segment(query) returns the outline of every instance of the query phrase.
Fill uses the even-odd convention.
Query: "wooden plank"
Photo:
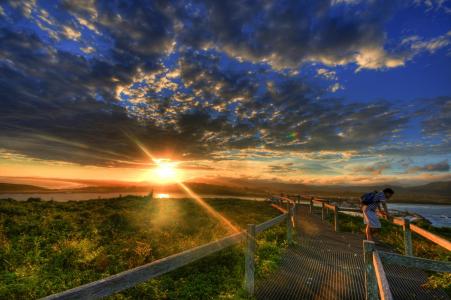
[[[400,265],[409,267],[438,272],[446,272],[451,273],[451,262],[439,261],[416,257],[410,256],[405,256],[393,253],[379,251],[380,257],[383,263]]]
[[[292,236],[292,212],[291,208],[288,208],[288,214],[286,220],[287,239],[288,245],[290,245],[293,243]]]
[[[378,253],[378,251],[373,251],[373,264],[375,272],[378,285],[379,292],[380,298],[382,300],[392,300],[393,298],[389,285],[380,257]]]
[[[276,204],[271,204],[271,206],[277,209],[281,212],[283,213],[287,213],[287,210],[284,208]]]
[[[128,270],[106,278],[83,285],[72,289],[43,298],[47,300],[52,299],[96,299],[108,296],[134,286],[140,283],[169,272],[173,270],[186,265],[199,259],[241,242],[245,236],[245,232],[240,232],[219,240],[160,259],[151,263]]]
[[[341,211],[346,212],[361,212],[363,211],[359,208],[352,208],[344,207],[340,207],[338,208],[341,213]]]
[[[451,242],[426,230],[419,227],[411,223],[410,227],[411,231],[412,231],[418,234],[435,243],[448,250],[449,251],[451,251]]]
[[[371,241],[365,240],[363,242],[363,250],[365,266],[365,280],[366,296],[366,300],[378,300],[378,290],[377,281],[373,264],[373,252],[375,249],[375,243]]]
[[[337,208],[335,205],[327,204],[329,203],[324,203],[324,205],[325,207],[334,211],[338,209]]]
[[[284,221],[287,218],[288,214],[286,213],[260,224],[256,226],[256,232],[258,233],[263,231]]]
[[[335,232],[338,232],[339,230],[338,212],[338,211],[336,208],[332,211],[334,211],[334,228]]]
[[[297,210],[297,205],[295,205],[291,208],[292,210],[291,219],[293,229],[294,228],[296,228],[296,218],[295,218]]]
[[[314,199],[311,201],[315,204],[323,205],[321,204],[326,202],[327,201],[323,200]]]
[[[248,224],[247,231],[246,240],[245,263],[245,289],[250,296],[253,296],[254,292],[255,281],[254,277],[255,271],[255,259],[254,259],[256,247],[256,239],[255,241],[256,233],[256,226],[253,224]]]
[[[412,239],[410,227],[410,221],[408,218],[404,218],[404,223],[403,227],[404,235],[404,245],[405,255],[412,256],[413,256],[413,252]]]
[[[295,202],[291,199],[287,197],[279,197],[280,199],[286,202],[290,203],[294,203]]]
[[[401,218],[393,218],[392,223],[394,223],[396,225],[403,226],[404,224],[404,220]]]

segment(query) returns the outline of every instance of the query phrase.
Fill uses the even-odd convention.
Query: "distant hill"
[[[358,186],[356,185],[312,185],[292,183],[275,182],[270,180],[234,178],[222,178],[215,183],[225,185],[235,188],[241,188],[246,187],[251,190],[266,191],[274,193],[290,193],[295,194],[320,196],[332,199],[356,199],[365,192],[377,190],[380,191],[386,187],[392,187],[395,191],[395,195],[391,201],[395,202],[424,203],[436,203],[451,204],[451,181],[441,182],[434,182],[420,186],[406,187],[394,185],[386,185],[388,184]]]
[[[388,185],[368,186],[324,186],[277,182],[269,180],[234,179],[226,179],[212,183],[198,182],[189,182],[185,184],[196,193],[206,195],[253,196],[264,196],[268,193],[281,194],[279,193],[300,194],[306,196],[318,196],[336,200],[345,199],[356,199],[365,192],[376,190],[381,190]],[[153,190],[156,193],[184,193],[183,188],[176,184],[164,185],[150,185],[147,183],[101,182],[95,182],[95,185],[81,188],[63,189],[49,189],[31,185],[3,183],[0,183],[0,194],[11,193],[39,193],[62,192],[76,192],[97,193],[118,192],[126,194],[128,192],[149,192]],[[451,181],[444,182],[434,182],[424,185],[409,187],[391,186],[395,191],[395,195],[391,201],[396,202],[423,203],[438,203],[451,204]]]
[[[42,192],[49,191],[51,190],[45,188],[32,185],[19,184],[1,183],[0,184],[0,193],[8,193],[29,192]]]
[[[413,192],[427,193],[431,193],[440,194],[444,196],[450,196],[451,194],[451,181],[447,181],[449,182],[434,182],[424,185],[407,188]]]

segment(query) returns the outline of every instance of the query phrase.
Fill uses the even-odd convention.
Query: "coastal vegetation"
[[[229,235],[228,229],[207,213],[191,199],[151,199],[147,197],[128,196],[114,199],[59,203],[34,199],[24,202],[9,200],[0,200],[0,299],[34,299],[65,290],[115,274]],[[244,276],[244,262],[243,245],[232,247],[163,276],[153,279],[109,298],[114,299],[136,299],[145,297],[149,299],[210,299],[214,298],[237,299],[247,297],[241,287]],[[208,199],[208,203],[234,224],[242,228],[251,223],[259,224],[276,216],[280,213],[266,203],[233,199]],[[256,275],[263,278],[276,267],[286,244],[284,227],[280,225],[258,235]]]

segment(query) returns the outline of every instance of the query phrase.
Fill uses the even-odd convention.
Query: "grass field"
[[[451,253],[445,249],[426,239],[412,232],[413,255],[415,256],[437,260],[446,261],[451,261]],[[402,227],[392,224],[385,220],[381,220],[382,226],[381,232],[377,237],[381,243],[393,249],[400,254],[404,254],[404,237]],[[361,217],[339,214],[339,227],[341,231],[350,232],[359,232],[364,234],[365,228]],[[451,274],[447,273],[440,274],[431,272],[427,285],[434,288],[443,288],[451,297]],[[423,221],[415,224],[449,240],[451,239],[451,228],[440,228],[434,227]],[[333,222],[333,215],[329,214],[328,221],[332,224]]]
[[[191,199],[149,199],[145,197],[130,196],[116,199],[61,203],[36,201],[20,202],[12,200],[0,200],[0,299],[34,299],[100,279],[226,236],[231,233],[223,225],[211,217]],[[241,245],[225,250],[163,276],[151,280],[111,297],[111,299],[202,299],[237,299],[247,297],[241,288],[244,276],[244,253]],[[248,223],[258,224],[276,216],[280,213],[266,203],[231,199],[209,199],[207,202],[235,224],[244,229]],[[263,277],[276,267],[285,246],[285,228],[281,225],[258,235],[257,276]]]

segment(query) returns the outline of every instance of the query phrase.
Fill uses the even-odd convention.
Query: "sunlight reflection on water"
[[[155,198],[162,199],[166,199],[171,198],[171,195],[166,193],[159,193],[155,195]]]

